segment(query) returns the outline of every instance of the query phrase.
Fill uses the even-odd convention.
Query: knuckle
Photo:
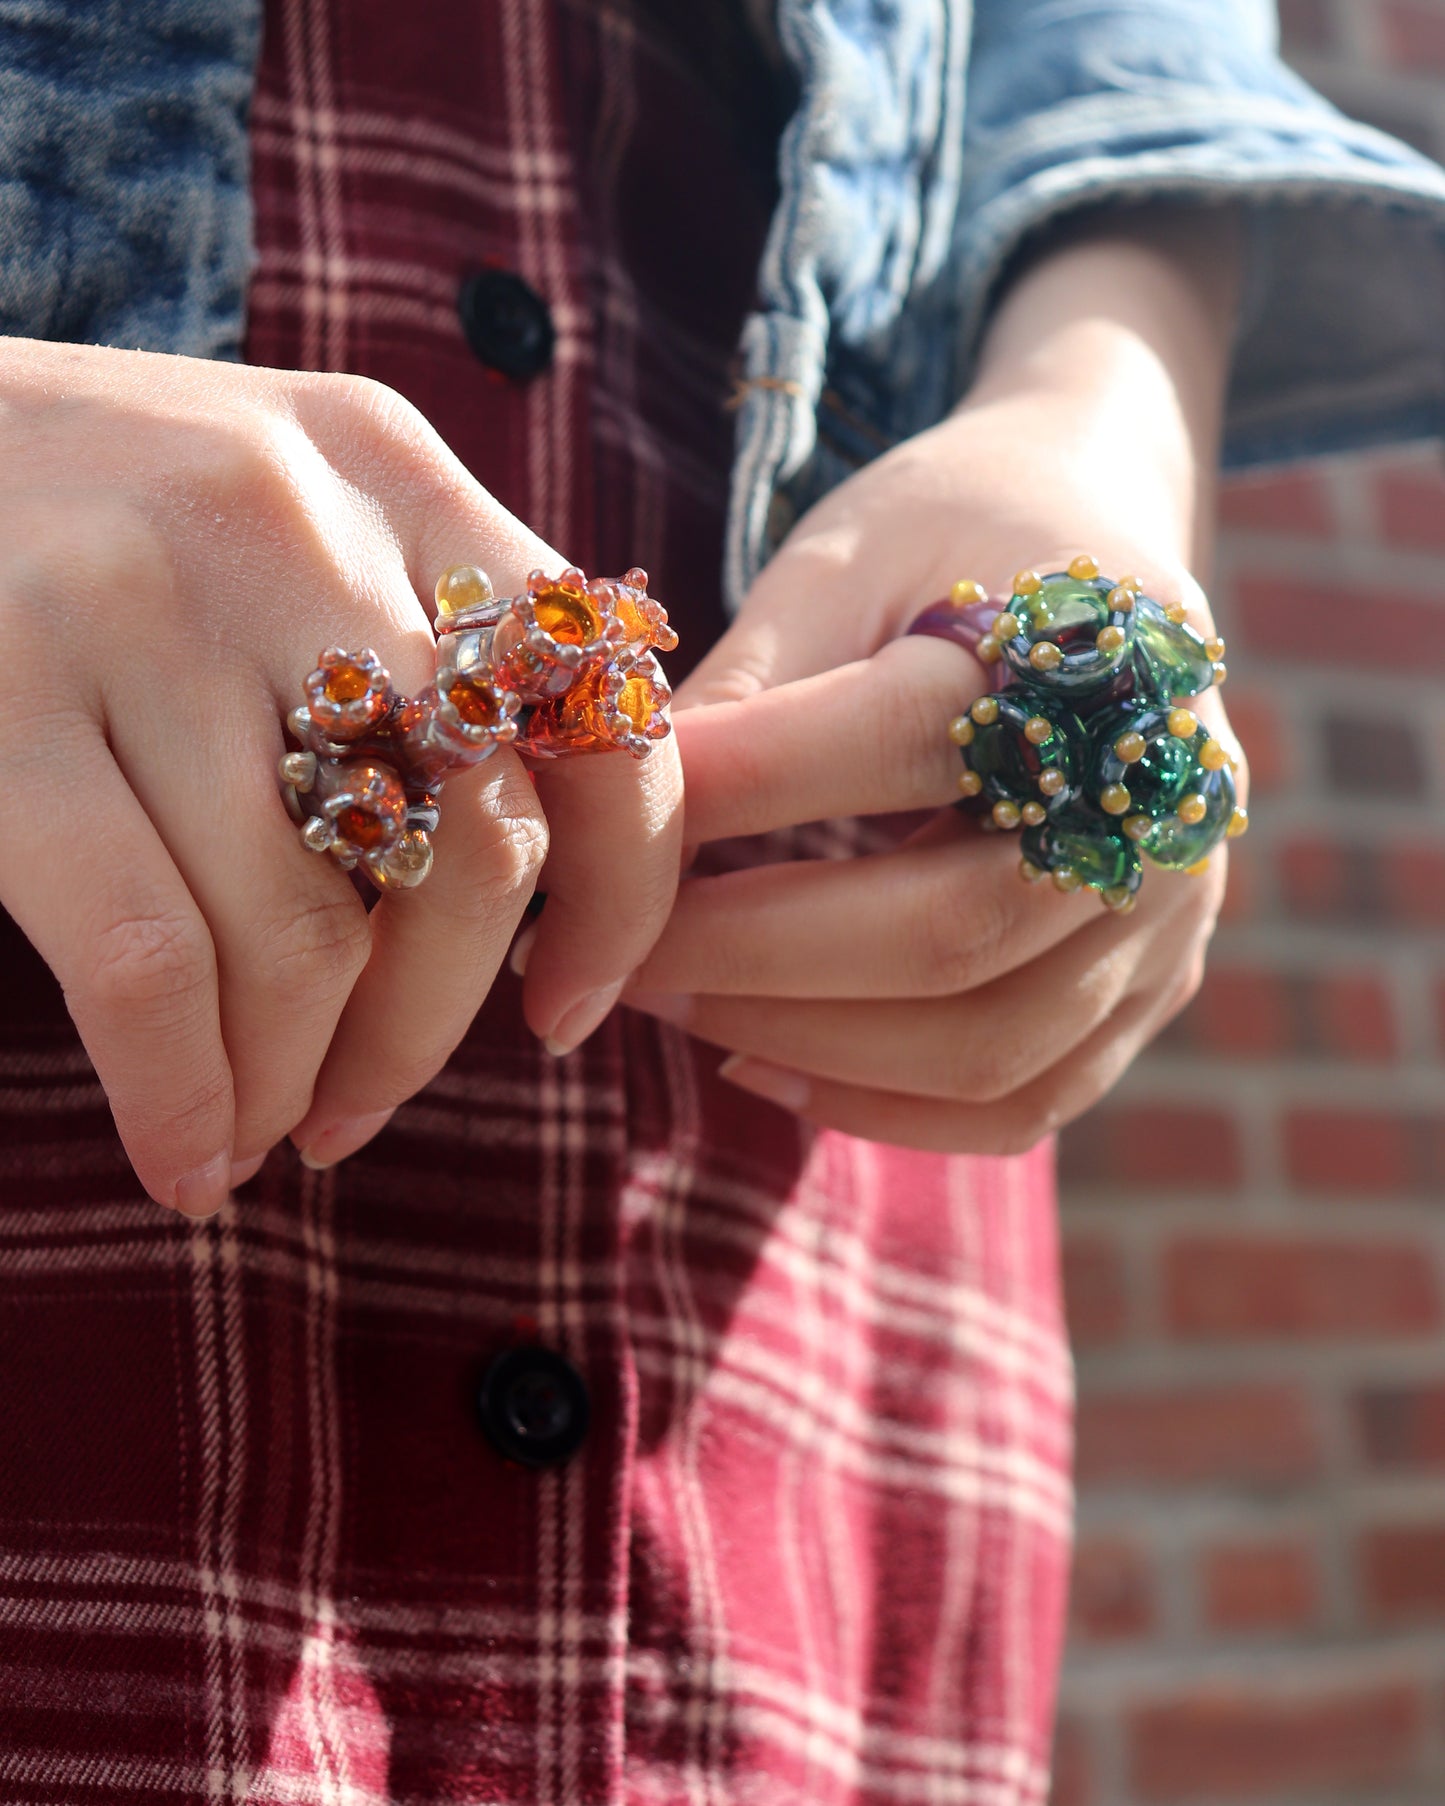
[[[215,955],[202,926],[181,915],[158,911],[119,917],[99,932],[77,986],[91,1006],[107,1014],[124,1014],[131,1020],[175,1014],[188,1005],[194,1005],[215,980]]]
[[[258,935],[253,971],[262,986],[273,991],[296,990],[328,992],[351,987],[370,954],[370,933],[364,907],[348,887],[347,893],[304,899],[279,912]]]
[[[987,885],[972,889],[961,883],[956,870],[931,881],[924,889],[904,947],[904,970],[911,992],[924,996],[951,996],[971,989],[991,959],[1004,933],[1003,911]]]
[[[489,919],[502,907],[525,902],[535,889],[549,851],[549,830],[526,777],[520,775],[516,786],[507,783],[475,811],[465,855],[465,882],[458,886],[458,905],[474,923]]]

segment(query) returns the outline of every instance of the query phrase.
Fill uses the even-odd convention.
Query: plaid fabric
[[[54,981],[6,918],[0,1060],[0,1798],[7,1802],[241,1801],[323,1806],[610,1802],[907,1802],[1007,1806],[1043,1800],[1069,1528],[1069,1366],[1060,1323],[1049,1152],[1006,1163],[920,1155],[820,1132],[715,1080],[718,1052],[626,1010],[560,1063],[526,1033],[507,973],[449,1066],[364,1153],[318,1176],[282,1147],[215,1221],[192,1228],[142,1198]],[[274,0],[254,118],[259,265],[249,352],[255,361],[361,370],[410,394],[506,504],[592,568],[650,567],[694,658],[723,624],[716,579],[730,444],[726,373],[771,197],[737,149],[737,122],[640,21],[614,6]],[[564,1350],[587,1378],[593,1427],[576,1458],[542,1474],[503,1463],[479,1431],[471,1398],[488,1360],[520,1335]],[[453,303],[461,274],[490,263],[521,271],[549,301],[559,332],[553,372],[521,388],[492,381],[464,345]],[[866,829],[827,824],[727,856],[846,855]]]

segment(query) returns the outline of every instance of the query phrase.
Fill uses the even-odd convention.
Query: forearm
[[[1156,523],[1184,551],[1198,577],[1207,568],[1223,407],[1238,298],[1241,232],[1237,214],[1225,210],[1141,208],[1084,215],[1019,268],[999,302],[984,338],[969,407],[1031,393],[1057,401],[1074,397],[1096,420],[1103,456],[1120,434],[1146,442],[1148,494],[1140,502],[1166,514]]]

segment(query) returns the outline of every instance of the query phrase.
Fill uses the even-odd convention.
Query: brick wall
[[[1253,765],[1252,834],[1233,849],[1230,896],[1202,995],[1110,1099],[1064,1138],[1066,1278],[1080,1371],[1079,1536],[1055,1806],[1317,1806],[1440,1806],[1445,1800],[1445,588],[1445,458],[1430,447],[1300,468],[1230,489],[1215,600],[1229,647],[1229,704]],[[1284,0],[1286,54],[1339,105],[1445,159],[1445,0]]]

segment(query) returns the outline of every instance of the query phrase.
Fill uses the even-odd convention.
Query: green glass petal
[[[975,725],[974,740],[963,751],[965,764],[983,779],[983,796],[990,802],[1006,800],[1020,804],[1033,800],[1047,801],[1038,788],[1038,778],[1045,769],[1061,769],[1066,781],[1064,796],[1077,787],[1088,742],[1083,728],[1075,716],[1052,700],[1041,699],[1019,691],[997,693],[998,715],[993,724]],[[1049,721],[1052,731],[1049,739],[1036,746],[1025,736],[1026,723],[1037,716]]]
[[[1163,703],[1175,698],[1197,695],[1214,683],[1214,668],[1201,637],[1189,626],[1170,622],[1156,603],[1147,597],[1140,597],[1136,604],[1135,667],[1140,684],[1150,700]]]
[[[1236,802],[1236,787],[1232,771],[1227,767],[1203,773],[1203,781],[1194,787],[1207,801],[1206,815],[1196,824],[1186,824],[1173,813],[1157,820],[1152,831],[1142,843],[1142,849],[1153,862],[1168,869],[1184,869],[1204,858],[1225,839]]]
[[[1096,802],[1106,785],[1123,784],[1129,791],[1131,804],[1127,814],[1144,814],[1157,819],[1172,817],[1180,800],[1191,792],[1204,790],[1211,773],[1201,764],[1199,754],[1211,736],[1201,725],[1188,740],[1170,734],[1167,721],[1173,705],[1159,706],[1128,703],[1092,716],[1087,725],[1092,750],[1084,788]],[[1133,730],[1145,738],[1145,754],[1138,761],[1127,763],[1118,757],[1114,747],[1122,735]]]
[[[1021,839],[1022,857],[1050,872],[1066,867],[1073,869],[1085,884],[1102,891],[1122,886],[1132,891],[1138,888],[1141,878],[1141,864],[1137,848],[1105,817],[1076,805],[1046,819],[1042,824],[1024,830]]]
[[[1034,595],[1012,597],[1008,608],[1020,621],[1021,633],[1003,645],[1003,656],[1016,680],[1036,694],[1061,696],[1071,703],[1084,700],[1106,688],[1132,658],[1135,633],[1134,610],[1112,612],[1107,604],[1113,581],[1102,577],[1090,580],[1075,579],[1065,572],[1047,575]],[[1046,640],[1058,646],[1065,655],[1062,664],[1054,671],[1040,672],[1028,660],[1032,647]],[[1100,653],[1095,643],[1099,632],[1109,624],[1120,629],[1123,639],[1112,653]]]

